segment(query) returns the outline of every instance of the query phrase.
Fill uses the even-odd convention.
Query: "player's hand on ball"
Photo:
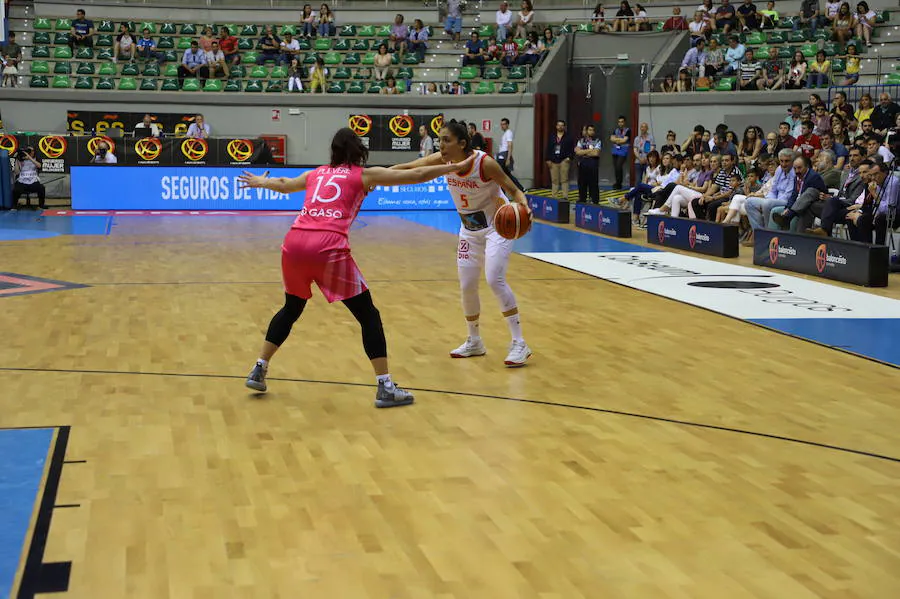
[[[259,188],[264,187],[270,171],[265,171],[262,175],[256,176],[247,171],[244,171],[238,178],[241,189],[252,188]]]

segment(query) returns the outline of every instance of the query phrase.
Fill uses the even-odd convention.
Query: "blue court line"
[[[26,549],[27,538],[53,438],[54,429],[20,429],[0,430],[0,598],[10,597],[19,562]]]
[[[107,235],[110,227],[111,216],[42,217],[40,212],[26,211],[0,212],[0,230],[17,231],[44,232],[46,236],[63,235]],[[0,235],[0,241],[8,241],[13,240]]]

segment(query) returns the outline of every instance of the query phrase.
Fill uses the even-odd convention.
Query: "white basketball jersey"
[[[510,202],[496,182],[486,179],[483,172],[483,163],[487,156],[483,151],[475,150],[476,157],[472,168],[470,172],[462,174],[453,173],[446,175],[447,183],[456,208],[462,218],[464,227],[470,230],[478,230],[492,226],[494,215],[500,206]]]

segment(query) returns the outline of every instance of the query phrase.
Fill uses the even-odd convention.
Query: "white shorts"
[[[499,235],[492,226],[479,231],[471,231],[461,226],[459,234],[457,262],[459,267],[482,267],[486,260],[492,263],[501,262],[508,263],[513,246],[513,240],[506,239]]]

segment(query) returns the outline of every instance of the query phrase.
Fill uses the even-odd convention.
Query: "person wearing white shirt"
[[[206,123],[202,114],[196,115],[194,123],[192,123],[188,129],[186,136],[190,138],[208,138],[210,135],[210,126]]]
[[[511,172],[514,167],[513,153],[514,141],[513,131],[509,127],[510,124],[508,119],[504,117],[500,122],[500,126],[503,133],[501,139],[496,160],[506,174],[510,179],[519,189],[524,191],[524,188]]]
[[[216,79],[219,72],[222,72],[224,78],[228,78],[229,72],[224,54],[219,46],[218,41],[212,41],[210,50],[205,52],[206,56],[206,63],[210,79]]]
[[[111,152],[108,144],[103,141],[97,144],[96,152],[92,162],[99,164],[117,164],[117,159],[113,152]]]
[[[496,32],[496,38],[501,45],[505,40],[512,30],[512,18],[513,14],[509,9],[508,2],[504,1],[500,5],[500,9],[496,13],[496,23],[497,27]]]
[[[152,118],[150,114],[145,114],[141,123],[138,123],[134,128],[136,137],[144,137],[144,133],[137,130],[142,129],[148,129],[150,132],[150,137],[154,137],[156,138],[160,137],[160,133],[159,126],[155,123],[152,122]]]
[[[281,52],[280,60],[281,64],[290,64],[293,59],[298,57],[300,50],[300,48],[298,40],[294,39],[290,32],[286,32],[284,41],[283,39],[280,44]]]

